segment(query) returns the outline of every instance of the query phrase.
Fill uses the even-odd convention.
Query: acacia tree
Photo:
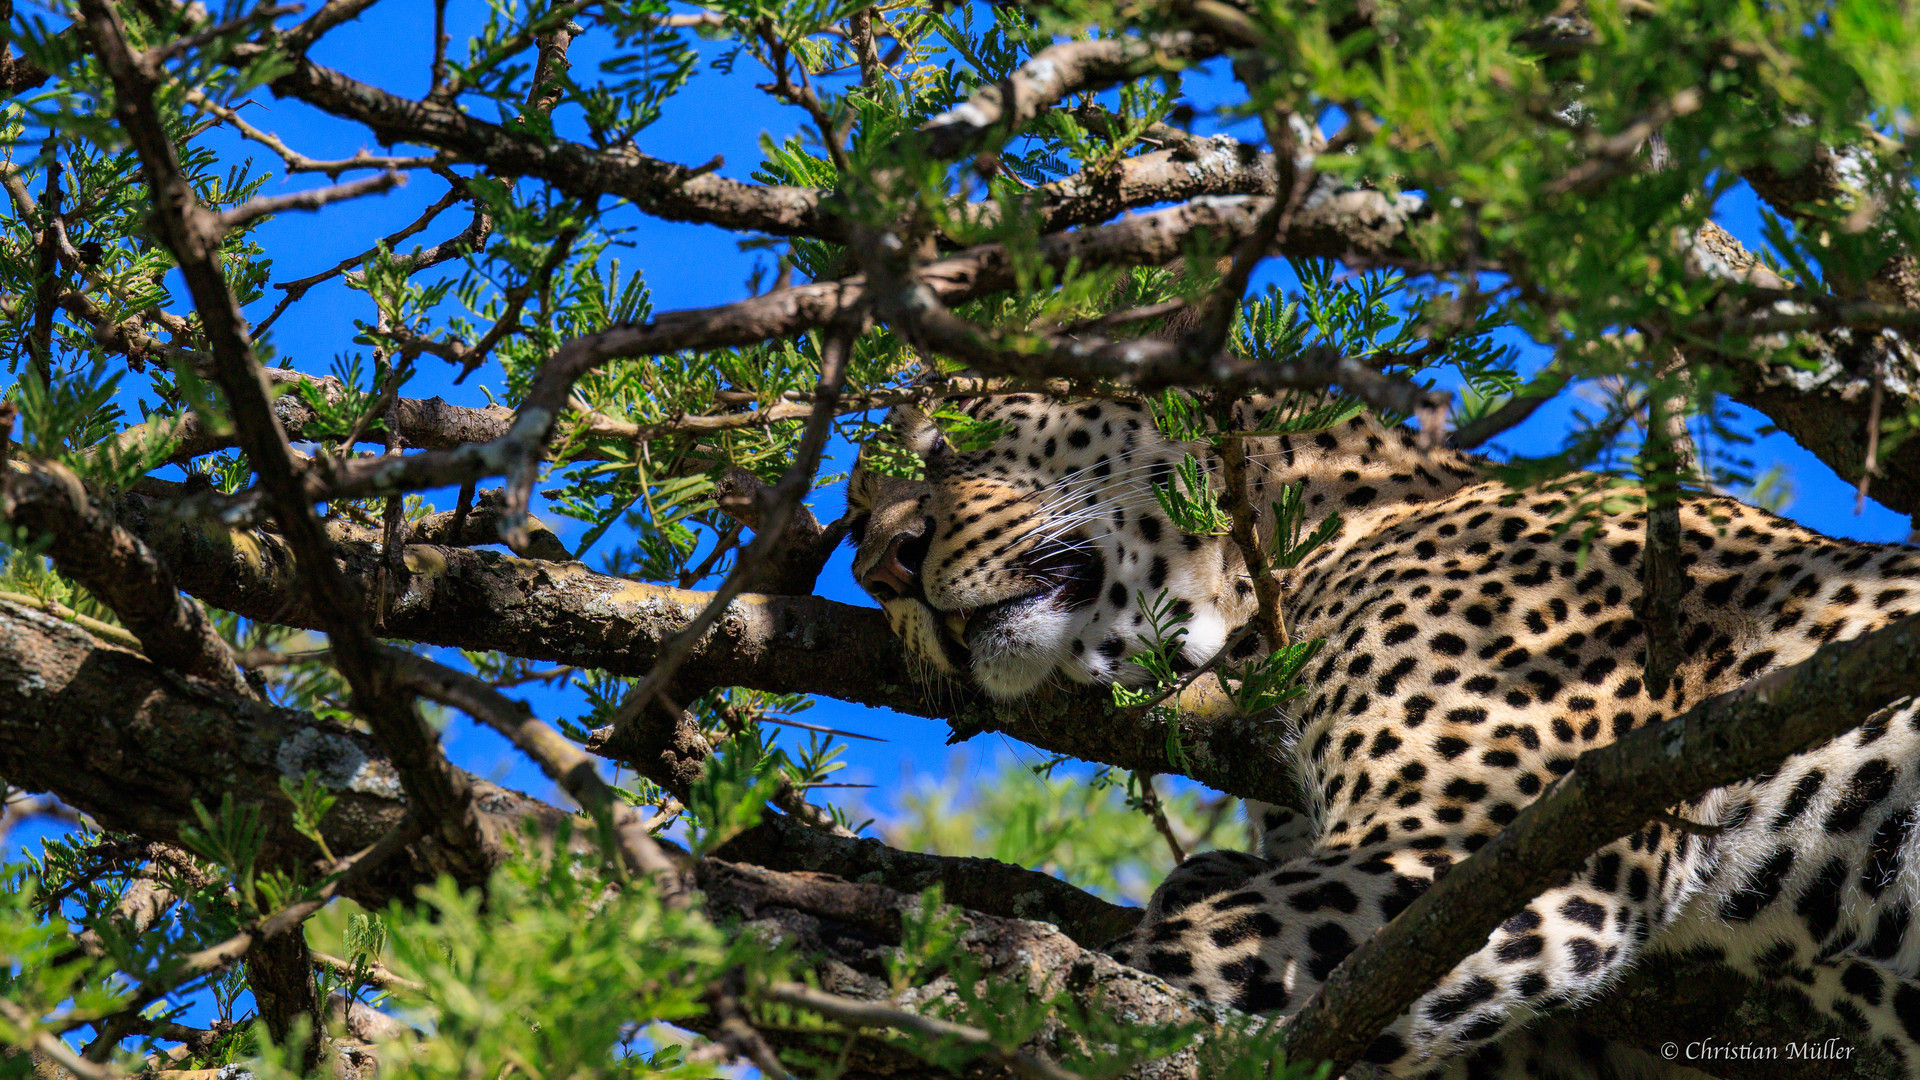
[[[374,0],[328,0],[318,8],[86,0],[8,12],[3,336],[14,383],[0,407],[0,780],[85,815],[89,827],[17,867],[0,915],[0,1031],[7,1069],[96,1080],[146,1068],[181,1077],[236,1061],[267,1075],[382,1069],[428,1076],[707,1074],[743,1059],[766,1073],[1279,1076],[1283,1061],[1350,1063],[1375,1033],[1540,888],[1674,802],[1770,768],[1920,686],[1909,625],[1829,648],[1758,695],[1730,695],[1599,751],[1348,960],[1284,1031],[1183,996],[1097,953],[1139,913],[1020,866],[883,847],[807,792],[831,766],[831,742],[776,745],[765,727],[812,694],[889,708],[1119,769],[1155,824],[1154,775],[1181,775],[1235,796],[1291,802],[1277,725],[1242,713],[1201,679],[1143,693],[1054,689],[1015,707],[917,674],[876,612],[809,595],[840,532],[804,507],[833,434],[868,442],[885,407],[1018,390],[1147,400],[1175,427],[1240,394],[1328,389],[1463,449],[1482,448],[1558,395],[1586,394],[1562,447],[1487,468],[1517,484],[1558,482],[1597,507],[1624,478],[1650,501],[1643,596],[1649,678],[1673,665],[1679,498],[1739,481],[1725,403],[1748,405],[1886,507],[1920,512],[1920,374],[1903,336],[1920,325],[1911,139],[1920,15],[1885,1],[1633,4],[1356,2],[987,5],[541,2],[497,5],[462,52],[434,4],[430,90],[414,99],[309,54]],[[1821,1021],[1722,969],[1670,960],[1647,967],[1570,1022],[1644,1047],[1675,1039],[1806,1041]],[[658,312],[613,257],[633,213],[731,230],[778,266],[751,294],[712,308]],[[769,138],[750,180],[638,149],[669,98],[693,80],[746,79],[807,120]],[[254,236],[267,218],[380,195],[404,179],[442,192],[417,220],[326,269]],[[426,718],[444,707],[499,730],[578,805],[573,812],[494,785],[448,763]],[[359,360],[326,371],[273,334],[281,314],[336,277],[356,291]],[[250,95],[359,125],[368,148],[323,161],[256,125]],[[550,508],[624,542],[589,569],[531,514],[537,487]],[[534,678],[576,685],[590,711],[542,720],[507,690]],[[1713,222],[1735,188],[1759,196],[1766,230],[1753,251]],[[420,373],[446,368],[500,387],[457,404],[408,392]],[[236,134],[261,148],[244,168],[209,146]],[[158,407],[135,420],[124,387],[143,378]],[[272,172],[326,183],[263,196]]]

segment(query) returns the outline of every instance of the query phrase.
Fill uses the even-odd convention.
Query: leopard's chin
[[[997,700],[1013,700],[1035,691],[1066,664],[1078,620],[1064,588],[1054,587],[1005,600],[970,611],[949,614],[946,618],[950,630],[963,641],[971,659],[970,669],[976,683]]]

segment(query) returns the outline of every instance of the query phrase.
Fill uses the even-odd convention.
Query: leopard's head
[[[1257,605],[1239,548],[1226,535],[1188,533],[1176,527],[1158,495],[1191,453],[1217,493],[1220,469],[1210,447],[1166,437],[1144,405],[1013,394],[958,403],[973,443],[958,447],[921,411],[901,407],[889,418],[897,438],[923,465],[924,479],[889,475],[865,452],[850,481],[848,527],[858,547],[853,569],[858,582],[881,604],[910,651],[943,674],[966,676],[998,699],[1020,698],[1058,675],[1077,683],[1138,685],[1151,676],[1131,659],[1154,646],[1154,609],[1163,625],[1178,617],[1185,641],[1170,658],[1176,670],[1207,663],[1254,616]],[[1477,475],[1460,454],[1418,448],[1413,433],[1337,407],[1313,403],[1286,406],[1291,434],[1247,438],[1251,504],[1264,512],[1279,485],[1297,485],[1307,528],[1337,512],[1352,528],[1366,529],[1368,518],[1447,494]],[[1246,402],[1236,422],[1255,427],[1271,418],[1269,403]],[[1257,634],[1240,636],[1235,651],[1257,652]],[[1331,544],[1301,567],[1303,572],[1338,546]]]
[[[1186,535],[1174,527],[1154,493],[1192,449],[1162,436],[1145,406],[1107,401],[1073,402],[1017,395],[970,400],[959,408],[990,444],[958,449],[924,413],[898,408],[890,419],[898,436],[924,463],[924,480],[885,475],[864,455],[849,483],[849,530],[858,547],[853,570],[913,653],[943,673],[968,676],[992,695],[1006,700],[1030,693],[1058,673],[1073,682],[1138,684],[1148,673],[1128,660],[1153,644],[1146,603],[1184,617],[1184,644],[1173,659],[1178,667],[1207,661],[1252,614],[1252,593],[1239,552],[1223,535]]]

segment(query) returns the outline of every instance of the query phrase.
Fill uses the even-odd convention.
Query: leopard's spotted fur
[[[1158,891],[1141,926],[1109,951],[1194,993],[1266,1014],[1296,1010],[1349,950],[1497,832],[1587,749],[1920,607],[1920,556],[1906,548],[1832,540],[1730,499],[1690,499],[1681,509],[1691,590],[1682,601],[1684,661],[1665,694],[1652,695],[1641,679],[1644,637],[1633,612],[1645,519],[1632,511],[1603,516],[1589,535],[1555,530],[1571,513],[1564,498],[1481,481],[1473,463],[1361,416],[1312,434],[1250,440],[1255,506],[1268,505],[1274,485],[1300,482],[1316,516],[1338,509],[1344,527],[1283,581],[1286,616],[1298,636],[1328,641],[1306,678],[1293,760],[1307,812],[1259,808],[1259,854],[1217,853],[1191,860]],[[1367,1057],[1388,1074],[1603,1075],[1629,1066],[1676,1076],[1657,1059],[1575,1038],[1536,1017],[1590,998],[1647,950],[1707,950],[1754,977],[1781,981],[1920,1072],[1920,935],[1910,924],[1920,893],[1920,716],[1908,702],[1766,777],[1717,791],[1675,811],[1719,833],[1705,838],[1653,822],[1597,853],[1582,872],[1528,904],[1376,1041]],[[849,502],[859,544],[854,570],[913,650],[933,666],[1012,699],[1057,676],[1087,684],[1136,679],[1144,621],[1138,598],[1166,593],[1192,615],[1183,663],[1202,664],[1255,614],[1243,562],[1230,540],[1175,531],[1151,493],[1188,448],[1167,442],[1140,406],[1015,396],[969,402],[968,413],[1009,426],[991,449],[959,454],[922,421],[902,421],[928,460],[925,482],[855,471]]]

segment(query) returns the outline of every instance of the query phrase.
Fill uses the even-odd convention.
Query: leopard
[[[1727,496],[1690,491],[1678,504],[1685,589],[1679,603],[1676,670],[1658,690],[1645,674],[1647,635],[1637,613],[1648,511],[1632,487],[1555,483],[1513,488],[1480,459],[1352,409],[1317,427],[1306,410],[1272,424],[1278,406],[1247,399],[1234,414],[1252,507],[1268,508],[1290,488],[1310,531],[1326,524],[1326,540],[1277,576],[1281,613],[1296,639],[1323,641],[1286,709],[1288,778],[1301,794],[1296,807],[1249,803],[1250,849],[1190,856],[1153,894],[1137,927],[1104,951],[1194,996],[1283,1021],[1304,1005],[1352,950],[1505,828],[1586,752],[1920,609],[1920,554],[1909,547],[1834,539]],[[1764,776],[1710,791],[1595,852],[1579,870],[1529,901],[1374,1039],[1351,1076],[1701,1076],[1637,1047],[1586,1037],[1564,1020],[1649,955],[1703,958],[1792,991],[1910,1074],[1920,1074],[1920,707],[1906,699]],[[1166,492],[1188,459],[1223,491],[1216,439],[1176,440],[1153,402],[1002,394],[949,403],[972,445],[914,406],[894,409],[889,426],[921,473],[857,462],[847,489],[854,576],[929,677],[965,681],[1010,704],[1056,686],[1143,686],[1154,604],[1186,619],[1173,667],[1197,672],[1225,649],[1242,658],[1262,650],[1258,600],[1241,547],[1225,534],[1177,528]]]

